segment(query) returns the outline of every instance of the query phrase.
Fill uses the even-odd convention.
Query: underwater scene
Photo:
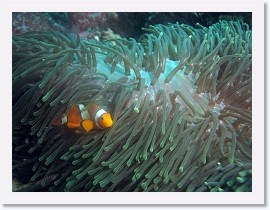
[[[121,13],[78,12],[70,13],[29,13],[19,12],[12,15],[12,192],[252,192],[252,13],[169,13],[165,12]]]

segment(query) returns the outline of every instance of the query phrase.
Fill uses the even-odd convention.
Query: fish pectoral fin
[[[92,130],[94,126],[94,122],[90,120],[83,120],[81,123],[83,129],[87,132],[91,131]]]

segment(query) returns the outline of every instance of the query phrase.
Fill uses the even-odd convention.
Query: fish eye
[[[103,121],[105,119],[101,116],[99,119]]]

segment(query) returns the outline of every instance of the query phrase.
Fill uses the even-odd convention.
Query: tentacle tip
[[[139,113],[140,110],[138,109],[140,108],[134,107],[134,111],[137,113]]]

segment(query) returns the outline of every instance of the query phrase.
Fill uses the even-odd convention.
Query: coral
[[[156,25],[144,29],[145,33],[137,43],[134,39],[117,39],[110,42],[99,43],[71,35],[67,37],[57,32],[31,32],[13,37],[13,179],[26,184],[17,191],[251,191],[252,159],[252,121],[251,80],[252,76],[251,43],[252,33],[248,25],[240,21],[220,21],[208,28],[198,24],[196,28],[183,24]],[[95,103],[105,107],[112,113],[114,123],[111,129],[92,131],[88,134],[77,134],[64,126],[52,126],[52,122],[76,103],[82,103],[86,106]]]
[[[91,12],[74,12],[76,13],[71,13],[72,20],[76,26],[77,25],[80,29],[82,31],[84,31],[88,29],[89,28],[93,30],[96,29],[101,28],[99,27],[104,28],[104,24],[106,24],[108,18],[106,14],[107,13]]]
[[[15,35],[20,34],[31,31],[42,31],[55,30],[63,32],[66,30],[72,26],[68,26],[67,20],[68,18],[64,15],[67,13],[45,13],[31,12],[33,13],[25,12],[13,12],[12,15],[12,33]]]
[[[106,36],[110,36],[114,35],[126,37],[134,36],[137,32],[139,27],[140,32],[141,27],[137,25],[138,20],[144,20],[142,16],[148,13],[132,13],[122,12],[118,13],[114,12],[77,12],[73,13],[69,13],[72,24],[72,33],[78,34],[82,37],[90,38],[94,35],[104,40],[106,39]],[[136,14],[136,16],[133,15]]]

